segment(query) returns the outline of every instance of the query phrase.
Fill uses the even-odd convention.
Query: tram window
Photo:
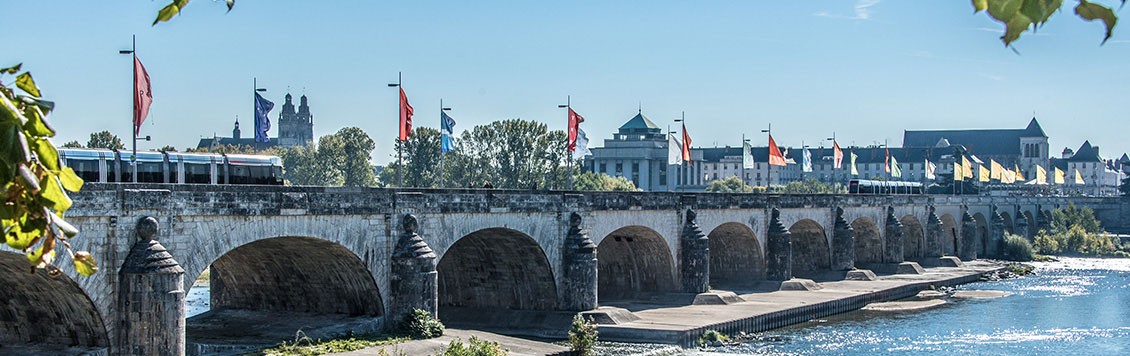
[[[250,184],[250,176],[247,166],[229,165],[229,173],[228,171],[229,179],[229,184]]]
[[[106,159],[107,178],[107,182],[117,182],[119,178],[115,175],[118,169],[116,168],[114,159],[111,157]]]
[[[133,182],[132,175],[132,168],[128,159],[123,159],[119,165],[119,182]]]
[[[95,182],[99,181],[99,176],[98,161],[94,160],[90,160],[66,159],[66,165],[74,170],[77,175],[86,182]]]
[[[137,171],[138,178],[138,182],[151,183],[164,183],[164,178],[161,168],[162,162],[139,162]]]
[[[185,169],[185,183],[196,184],[207,184],[211,183],[210,164],[202,164],[184,163]]]
[[[271,184],[270,171],[271,167],[267,166],[258,166],[256,167],[249,167],[248,172],[249,170],[251,184]]]
[[[168,183],[178,183],[178,166],[177,162],[168,162],[165,164],[169,170],[168,179]]]

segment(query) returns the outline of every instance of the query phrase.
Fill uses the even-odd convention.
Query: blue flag
[[[261,96],[261,95],[255,92],[255,121],[254,119],[255,142],[269,142],[269,138],[266,132],[272,128],[267,114],[273,109],[274,104]]]
[[[453,142],[453,127],[457,124],[454,120],[444,112],[441,111],[441,152],[452,152],[455,150]]]

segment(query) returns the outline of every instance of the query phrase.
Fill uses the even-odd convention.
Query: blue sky
[[[1113,39],[1101,47],[1102,24],[1085,22],[1072,13],[1073,0],[1036,34],[1028,32],[1015,45],[1020,55],[1004,47],[998,39],[1002,25],[973,11],[968,1],[537,1],[239,1],[227,15],[222,2],[195,0],[172,22],[149,26],[156,13],[167,1],[100,1],[23,1],[5,3],[5,27],[23,34],[27,42],[0,41],[0,64],[25,63],[48,98],[59,102],[51,121],[62,132],[55,142],[86,141],[90,132],[107,129],[128,141],[130,126],[130,59],[116,52],[129,46],[131,33],[137,35],[139,55],[153,79],[154,104],[141,133],[155,138],[140,148],[195,146],[200,137],[229,136],[236,114],[250,137],[253,76],[269,91],[266,97],[280,105],[286,92],[309,95],[317,137],[358,125],[378,142],[372,161],[382,165],[392,157],[397,122],[396,91],[386,86],[403,70],[406,91],[416,109],[415,124],[437,127],[439,99],[452,108],[458,131],[495,120],[518,117],[547,123],[551,129],[564,129],[567,114],[556,107],[570,94],[575,109],[587,119],[583,126],[596,147],[642,106],[644,114],[662,127],[685,111],[695,146],[737,145],[743,132],[762,146],[767,141],[759,131],[772,121],[776,142],[787,147],[816,142],[836,132],[842,144],[901,143],[903,129],[1023,128],[1034,112],[1051,138],[1052,155],[1090,139],[1108,157],[1130,151],[1127,84],[1130,77],[1130,33],[1117,26]]]

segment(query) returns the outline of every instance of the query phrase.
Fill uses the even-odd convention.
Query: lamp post
[[[835,161],[835,152],[837,144],[836,139],[836,135],[834,131],[832,137],[826,138],[827,141],[833,141],[833,146],[832,148],[833,152],[833,161]],[[832,184],[837,183],[838,179],[837,172],[835,168],[835,162],[833,162],[833,168],[831,169],[832,173]],[[842,170],[842,159],[840,163]]]
[[[139,129],[137,126],[136,118],[134,116],[131,124],[132,140],[132,153],[130,158],[132,182],[137,184],[137,141],[139,138],[137,135]],[[131,63],[131,71],[133,75],[133,83],[134,87],[131,95],[131,99],[133,107],[133,115],[137,116],[137,98],[136,100],[137,90],[136,86],[137,80],[137,71],[135,67],[136,63]],[[131,49],[129,50],[119,50],[119,54],[131,54],[133,58],[136,58],[136,35],[133,35]],[[146,141],[150,141],[151,137],[147,135],[143,139]]]
[[[690,168],[688,160],[684,158],[680,176],[680,178],[683,178],[683,184],[680,184],[680,191],[685,192],[685,187],[691,178],[694,177],[694,174],[688,171]],[[685,129],[685,111],[682,111],[680,119],[675,119],[674,122],[678,123],[682,123],[683,131],[683,145],[687,148],[687,152],[685,152],[685,156],[689,158],[691,153],[689,152],[690,146],[686,141],[687,137]]]
[[[568,139],[569,141],[568,133],[572,128],[567,126],[566,130],[566,153],[565,151],[566,159],[566,168],[568,175],[568,184],[571,189],[573,182],[573,173],[571,169],[573,159],[571,155],[571,151],[568,150]],[[568,112],[571,108],[571,95],[567,95],[567,103],[563,105],[558,105],[557,108],[563,108],[567,109],[567,124],[568,125],[571,113]],[[578,129],[577,135],[579,135],[579,131]]]
[[[768,193],[770,192],[771,182],[771,174],[773,165],[770,163],[771,159],[772,145],[768,145],[767,165],[766,184],[766,188],[765,192]],[[769,123],[768,128],[760,131],[763,133],[767,133],[768,136],[771,140],[771,123]]]
[[[397,137],[397,152],[398,164],[397,168],[398,182],[398,187],[403,188],[403,168],[402,149],[404,142],[400,140],[399,134]],[[398,79],[397,83],[392,83],[388,84],[388,87],[399,88],[402,90],[402,72],[398,72]],[[398,109],[398,123],[399,121],[399,110],[401,110],[400,105],[401,107],[399,92],[398,95],[398,101],[397,105]]]
[[[441,146],[440,154],[441,158],[439,168],[440,184],[440,188],[444,188],[445,174],[444,167],[445,155],[442,138],[444,133],[442,132],[444,123],[441,122],[441,138],[440,142]],[[441,120],[443,120],[443,112],[453,110],[449,107],[445,107],[443,104],[443,100],[444,99],[440,98],[440,102]],[[453,132],[451,138],[453,141]]]

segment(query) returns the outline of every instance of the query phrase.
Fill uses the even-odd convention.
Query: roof
[[[264,143],[256,142],[253,137],[237,139],[229,137],[215,137],[213,138],[201,138],[198,144],[197,148],[211,148],[211,147],[228,145],[233,146],[249,146],[258,149],[265,149],[271,147],[278,146],[278,138],[270,138],[269,141]]]
[[[1032,119],[1024,131],[1024,132],[1022,137],[1048,137],[1042,129],[1035,117],[1032,118]]]
[[[656,125],[644,116],[641,112],[636,115],[629,120],[618,129],[622,130],[627,129],[654,129],[658,130],[662,128]]]
[[[950,144],[964,146],[971,154],[986,155],[1021,155],[1020,137],[1047,137],[1034,117],[1025,129],[986,129],[964,130],[908,130],[904,131],[903,147],[925,147],[938,146],[941,140],[945,140]]]
[[[1069,158],[1066,159],[1066,161],[1075,162],[1101,162],[1103,161],[1089,141],[1085,141],[1081,147]]]

